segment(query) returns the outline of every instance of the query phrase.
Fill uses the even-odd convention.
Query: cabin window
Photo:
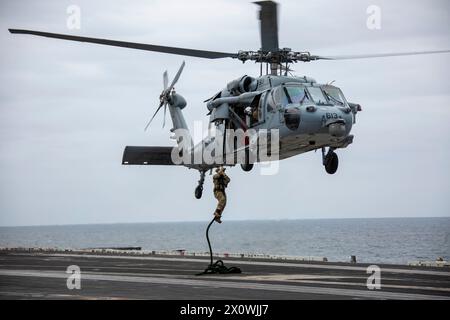
[[[280,100],[279,96],[279,88],[274,88],[276,89],[272,89],[268,94],[267,92],[267,104],[266,102],[268,112],[275,112],[278,104]]]
[[[263,115],[262,102],[264,98],[261,93],[260,95],[255,96],[253,100],[250,105],[250,108],[249,113],[246,114],[250,116],[251,121],[250,122],[250,126],[252,126],[257,123],[263,120]]]

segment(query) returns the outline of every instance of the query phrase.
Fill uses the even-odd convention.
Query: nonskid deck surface
[[[379,265],[381,272],[381,289],[368,290],[367,279],[371,274],[366,273],[368,264],[331,263],[241,259],[225,259],[226,266],[236,266],[242,268],[243,274],[221,274],[196,276],[209,264],[209,259],[184,257],[162,256],[109,255],[69,253],[32,253],[8,251],[0,253],[0,299],[450,299],[450,268],[415,267],[396,265]],[[66,271],[68,266],[79,266],[81,273],[80,279],[81,289],[68,289],[67,284],[69,275]]]

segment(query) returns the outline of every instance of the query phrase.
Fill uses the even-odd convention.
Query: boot
[[[216,211],[214,214],[214,220],[218,223],[222,223],[221,219],[221,215],[220,213]]]

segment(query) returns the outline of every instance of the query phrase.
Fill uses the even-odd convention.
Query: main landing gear
[[[200,199],[202,196],[203,190],[203,186],[205,178],[205,175],[206,171],[200,171],[200,180],[198,181],[198,185],[195,189],[195,197],[196,199]]]
[[[329,174],[333,174],[337,171],[339,162],[337,154],[334,152],[334,148],[330,147],[327,153],[325,151],[325,147],[322,147],[322,161],[326,171]]]

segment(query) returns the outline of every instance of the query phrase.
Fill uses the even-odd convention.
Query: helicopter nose
[[[328,135],[332,137],[340,139],[345,137],[350,133],[352,125],[352,114],[343,110],[334,107],[320,106],[321,107],[313,106],[306,106],[301,109],[301,126],[298,128],[302,133],[313,134],[319,133]]]
[[[346,126],[345,121],[337,121],[339,122],[335,122],[328,125],[328,130],[330,135],[334,137],[342,137],[346,135]]]

